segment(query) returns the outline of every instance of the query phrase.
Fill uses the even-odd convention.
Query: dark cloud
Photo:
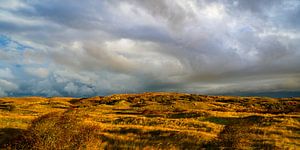
[[[300,2],[296,0],[283,1],[275,0],[246,0],[234,1],[224,0],[220,1],[194,0],[181,1],[167,0],[98,1],[94,0],[85,2],[75,0],[33,1],[26,1],[14,0],[0,2],[0,25],[1,37],[7,37],[9,42],[4,45],[0,38],[0,95],[89,96],[123,92],[166,91],[213,93],[288,91],[299,91],[300,65],[299,22]],[[14,78],[7,78],[12,74]]]
[[[241,11],[251,11],[251,13],[259,13],[257,14],[265,13],[274,7],[275,7],[282,4],[284,2],[280,0],[250,0],[252,1],[244,0],[240,0],[238,1],[234,1],[231,3]]]

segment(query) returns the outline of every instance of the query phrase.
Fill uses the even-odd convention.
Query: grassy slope
[[[35,97],[13,98],[0,98],[0,143],[2,148],[10,147],[15,148],[51,149],[56,148],[59,144],[61,149],[113,149],[122,148],[151,149],[155,148],[170,149],[184,149],[182,148],[195,149],[204,147],[213,149],[220,148],[240,148],[253,149],[257,148],[272,149],[300,149],[300,98],[294,98],[278,99],[262,97],[246,97],[212,96],[195,95],[178,93],[144,93],[142,94],[125,94],[113,95],[105,97],[80,98],[49,98]]]

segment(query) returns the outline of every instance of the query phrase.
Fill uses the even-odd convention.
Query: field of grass
[[[264,97],[246,97],[212,96],[178,93],[143,93],[141,94],[120,94],[103,97],[79,98],[57,97],[50,98],[36,97],[28,97],[16,98],[8,97],[0,98],[0,149],[35,149],[39,150],[56,149],[202,149],[300,149],[300,98],[283,98],[279,99]]]

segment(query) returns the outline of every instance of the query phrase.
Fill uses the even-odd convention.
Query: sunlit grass
[[[53,98],[32,97],[20,98],[0,98],[0,142],[2,148],[33,149],[66,149],[173,149],[225,148],[228,147],[240,149],[240,148],[277,149],[287,148],[288,149],[296,149],[300,148],[300,119],[299,108],[300,98],[294,98],[277,99],[271,98],[249,97],[204,96],[191,94],[169,93],[146,93],[144,94],[130,94],[114,95],[106,97],[81,98],[61,98],[57,97]]]

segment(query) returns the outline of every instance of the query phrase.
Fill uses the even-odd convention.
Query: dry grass
[[[84,149],[93,147],[93,148],[97,149],[101,148],[101,144],[102,144],[101,140],[98,140],[98,126],[84,125],[81,121],[83,117],[76,112],[71,112],[57,113],[55,112],[44,115],[38,118],[33,120],[31,126],[16,138],[12,140],[8,143],[7,147],[13,149],[34,149],[38,150],[67,149]]]
[[[114,95],[105,97],[79,98],[61,98],[57,97],[53,98],[32,97],[20,98],[0,98],[0,143],[2,148],[21,149],[199,149],[203,148],[212,149],[300,149],[300,98],[290,98],[280,99],[256,97],[243,97],[209,96],[191,94],[171,93],[144,93],[142,94],[128,94]]]

